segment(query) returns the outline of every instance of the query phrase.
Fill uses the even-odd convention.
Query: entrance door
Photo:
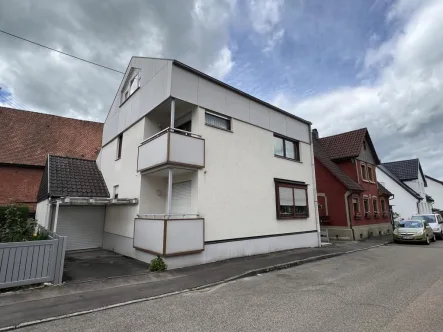
[[[191,211],[191,181],[184,181],[186,182],[176,183],[172,184],[172,188],[171,211],[172,214],[189,214]]]

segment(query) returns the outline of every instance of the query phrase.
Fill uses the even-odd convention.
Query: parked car
[[[442,240],[443,238],[443,220],[439,214],[418,214],[420,215],[415,215],[410,219],[415,220],[422,220],[427,221],[432,228],[434,233],[438,239]]]
[[[405,220],[399,221],[397,226],[394,231],[393,235],[393,239],[395,243],[406,242],[420,242],[430,244],[431,241],[434,242],[436,241],[436,237],[433,231],[432,227],[429,226],[428,222],[421,219],[417,220]]]

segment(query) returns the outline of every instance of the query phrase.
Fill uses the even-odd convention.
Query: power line
[[[10,33],[2,30],[0,30],[0,32],[5,34],[33,44],[50,50],[76,59],[91,64],[110,70],[116,72],[123,74],[125,74],[126,73],[120,71],[100,64],[87,60],[78,57],[61,51],[55,49],[41,44],[24,38]]]

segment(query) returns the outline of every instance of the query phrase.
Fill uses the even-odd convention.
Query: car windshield
[[[429,223],[437,223],[434,216],[432,215],[417,215],[412,217],[412,220],[424,220],[428,222]]]
[[[398,227],[401,228],[422,228],[423,226],[422,221],[419,221],[411,220],[409,221],[403,221],[399,222]]]

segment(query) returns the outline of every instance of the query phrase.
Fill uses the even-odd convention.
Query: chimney
[[[314,138],[319,139],[319,135],[318,130],[314,128],[312,131],[312,135]]]

